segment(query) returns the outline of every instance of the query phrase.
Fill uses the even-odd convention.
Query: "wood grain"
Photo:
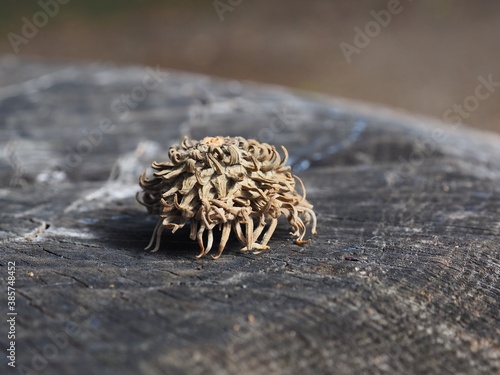
[[[321,373],[492,374],[500,371],[500,245],[500,138],[390,111],[331,98],[314,97],[280,88],[225,81],[177,72],[164,73],[155,89],[144,88],[144,77],[152,77],[146,68],[51,63],[5,58],[0,61],[0,146],[4,152],[0,164],[0,224],[2,284],[7,282],[7,261],[17,262],[17,369],[19,373],[70,374],[262,374]],[[198,244],[188,239],[188,229],[163,236],[161,251],[153,254],[144,251],[156,221],[135,200],[138,175],[154,160],[166,159],[168,147],[185,133],[198,137],[217,134],[267,138],[290,149],[292,163],[308,188],[308,197],[318,215],[318,235],[311,244],[301,247],[294,245],[286,222],[281,222],[270,244],[271,250],[258,255],[240,252],[238,240],[232,238],[220,260],[194,259]],[[70,166],[65,159],[88,139],[86,133],[95,136],[90,152]],[[117,106],[124,94],[137,98],[144,91],[144,100],[132,100],[127,114]],[[99,123],[110,119],[114,127],[98,136]],[[2,311],[7,307],[6,292],[0,295]],[[3,333],[0,342],[6,348],[7,339]]]

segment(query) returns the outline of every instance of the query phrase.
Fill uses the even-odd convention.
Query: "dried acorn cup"
[[[316,216],[312,209],[312,205],[306,200],[306,192],[301,180],[295,177],[300,182],[302,189],[301,195],[295,191],[295,180],[290,171],[290,167],[285,165],[288,155],[287,150],[282,146],[284,158],[280,156],[274,146],[251,139],[217,136],[219,137],[207,137],[200,141],[189,140],[186,136],[180,145],[174,145],[169,149],[169,162],[152,162],[152,168],[156,170],[152,178],[146,177],[146,172],[140,177],[139,182],[143,192],[137,196],[137,200],[146,207],[150,214],[160,214],[160,219],[156,226],[149,244],[145,249],[150,249],[156,241],[153,252],[158,250],[163,229],[170,228],[174,232],[188,223],[190,224],[190,238],[198,241],[201,251],[195,258],[203,257],[211,250],[213,243],[213,230],[216,226],[222,233],[217,255],[211,257],[217,259],[222,254],[232,229],[243,246],[242,251],[256,249],[255,254],[268,249],[267,244],[274,232],[280,215],[285,215],[293,229],[292,235],[299,237],[294,241],[300,245],[305,244],[306,225],[312,222],[312,233],[316,235]],[[206,230],[208,234],[205,243],[203,238]]]

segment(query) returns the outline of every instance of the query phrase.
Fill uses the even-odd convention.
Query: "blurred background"
[[[195,72],[233,79],[249,80],[280,85],[385,105],[483,129],[500,132],[500,3],[494,0],[473,1],[459,0],[373,0],[369,1],[285,0],[266,1],[248,0],[148,0],[51,0],[25,1],[3,0],[0,14],[0,56],[7,54],[58,60],[98,61],[120,65],[140,64]]]

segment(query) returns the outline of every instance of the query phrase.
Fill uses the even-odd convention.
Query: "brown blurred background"
[[[112,62],[118,64],[140,64],[177,69],[236,79],[250,80],[276,84],[386,105],[443,119],[443,116],[480,128],[500,132],[500,2],[493,0],[474,1],[456,0],[393,0],[373,1],[280,0],[272,1],[228,0],[143,1],[137,0],[43,0],[39,1],[4,1],[1,6],[0,21],[0,55],[11,54],[57,59]],[[35,24],[36,35],[23,28],[27,21]],[[486,88],[479,78],[493,83]]]

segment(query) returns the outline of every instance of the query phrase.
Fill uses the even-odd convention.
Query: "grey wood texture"
[[[380,108],[273,87],[142,67],[44,62],[7,57],[0,60],[0,233],[1,311],[7,311],[7,262],[16,262],[16,369],[9,368],[4,354],[0,359],[3,373],[48,374],[492,374],[500,372],[500,137]],[[239,135],[286,146],[291,154],[290,163],[306,185],[308,197],[318,215],[318,235],[304,248],[293,244],[286,221],[282,221],[270,242],[271,250],[258,255],[240,252],[240,243],[232,237],[220,260],[195,259],[198,244],[188,239],[188,229],[164,234],[160,251],[153,253],[143,251],[157,222],[135,200],[139,175],[154,160],[166,160],[169,146],[186,134],[196,139],[209,135]],[[1,348],[8,348],[5,321],[0,336]]]

